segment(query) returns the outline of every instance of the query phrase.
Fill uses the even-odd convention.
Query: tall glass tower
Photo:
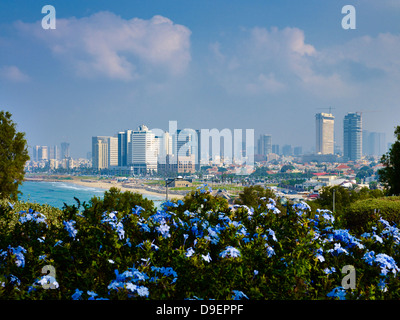
[[[361,159],[362,155],[362,118],[361,113],[348,113],[344,118],[343,126],[344,130],[344,136],[343,134],[344,142],[344,159],[349,161],[353,161]]]

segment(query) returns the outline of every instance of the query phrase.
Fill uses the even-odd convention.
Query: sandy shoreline
[[[42,176],[37,178],[29,177],[25,178],[26,181],[46,181],[61,182],[75,184],[83,186],[103,189],[108,191],[111,187],[115,187],[123,191],[128,191],[141,194],[144,196],[149,195],[165,198],[165,193],[153,192],[146,189],[139,188],[133,187],[125,187],[122,182],[119,182],[114,180],[102,181],[86,179],[82,179],[79,177],[72,177],[72,179],[61,179],[47,178]],[[181,199],[185,196],[176,194],[169,192],[169,199]]]

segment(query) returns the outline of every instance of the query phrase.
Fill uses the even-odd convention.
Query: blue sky
[[[256,137],[262,133],[272,134],[273,143],[299,145],[308,150],[315,145],[315,113],[331,106],[336,119],[335,130],[337,144],[342,145],[342,121],[347,112],[363,111],[363,129],[386,133],[388,141],[392,140],[394,127],[400,124],[400,22],[400,2],[394,0],[328,1],[246,1],[242,0],[168,1],[104,1],[3,1],[0,5],[0,108],[11,111],[20,131],[26,132],[29,145],[52,145],[70,141],[72,157],[85,156],[91,149],[91,137],[95,135],[112,135],[121,130],[135,129],[142,123],[151,128],[168,129],[168,120],[177,120],[180,128],[255,129]],[[56,8],[57,30],[41,29],[42,6],[52,4]],[[356,9],[356,30],[345,30],[341,27],[342,7],[351,3]]]

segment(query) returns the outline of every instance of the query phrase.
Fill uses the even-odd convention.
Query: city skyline
[[[201,145],[202,129],[177,129],[177,121],[170,121],[169,128],[172,132],[165,131],[158,128],[150,129],[144,124],[138,126],[137,130],[129,129],[117,132],[112,136],[92,136],[92,148],[85,158],[92,160],[95,153],[104,152],[101,143],[107,148],[104,159],[93,161],[93,167],[100,169],[116,166],[123,167],[134,162],[132,153],[133,139],[135,133],[150,132],[158,146],[157,156],[177,155],[184,156],[194,156],[193,162],[198,170],[201,157],[204,161],[213,160],[213,156],[217,155],[223,159],[227,151],[229,162],[234,148],[232,133],[228,130],[204,130],[208,141],[207,144],[208,152],[202,149]],[[334,135],[335,122],[333,113],[316,113],[315,118],[315,132],[316,144],[314,149],[304,151],[302,146],[293,146],[289,144],[281,145],[273,144],[272,134],[262,134],[253,141],[255,162],[269,160],[267,156],[273,154],[287,156],[317,155],[337,155],[342,156],[344,160],[360,160],[365,156],[381,156],[389,150],[391,144],[386,142],[386,135],[381,132],[363,130],[361,113],[347,113],[343,120],[343,149],[340,149]],[[36,145],[31,149],[31,161],[70,159],[70,144],[66,142],[61,142],[61,151],[57,145],[52,146]],[[242,152],[247,152],[246,141],[241,141],[242,147]],[[225,150],[226,140],[228,144],[229,148]],[[193,142],[193,133],[196,137]]]
[[[333,107],[335,119],[343,119],[348,112],[363,112],[363,130],[385,134],[386,142],[393,141],[393,131],[400,118],[398,83],[400,79],[400,27],[397,22],[400,8],[394,1],[353,1],[357,16],[356,30],[342,29],[342,7],[348,3],[344,1],[305,1],[297,4],[292,1],[255,1],[250,4],[243,1],[204,1],[200,3],[181,1],[170,2],[160,1],[130,1],[86,3],[60,0],[53,4],[56,10],[56,29],[44,30],[41,25],[44,15],[41,11],[43,5],[26,1],[16,3],[5,0],[0,3],[0,92],[2,108],[11,112],[19,130],[25,132],[31,150],[36,145],[56,145],[61,140],[71,144],[70,154],[73,158],[84,157],[91,149],[89,136],[108,135],[145,123],[150,127],[164,128],[168,120],[177,119],[182,127],[215,129],[253,128],[256,136],[271,134],[274,145],[289,145],[302,147],[304,153],[315,147],[315,127],[313,118],[320,108]],[[336,143],[342,148],[343,134],[342,121],[337,121],[335,128]]]

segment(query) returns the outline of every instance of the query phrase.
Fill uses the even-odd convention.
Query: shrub
[[[6,202],[1,202],[0,247],[0,299],[346,299],[400,299],[398,271],[400,231],[382,218],[367,232],[357,236],[343,227],[343,221],[334,217],[329,210],[311,211],[307,203],[287,204],[284,211],[279,209],[273,198],[256,199],[258,204],[262,200],[264,204],[254,207],[236,204],[227,208],[224,199],[214,198],[206,187],[201,187],[183,200],[165,202],[160,210],[150,209],[148,213],[140,204],[140,196],[132,209],[119,211],[105,210],[100,206],[66,206],[62,212],[38,212],[32,208],[20,210],[17,204],[11,206]],[[341,285],[342,267],[352,265],[357,271],[355,288],[346,290]]]
[[[347,224],[347,228],[359,233],[364,231],[377,223],[380,218],[381,217],[393,224],[399,225],[400,221],[400,197],[384,197],[382,198],[360,200],[350,204],[344,215]]]

